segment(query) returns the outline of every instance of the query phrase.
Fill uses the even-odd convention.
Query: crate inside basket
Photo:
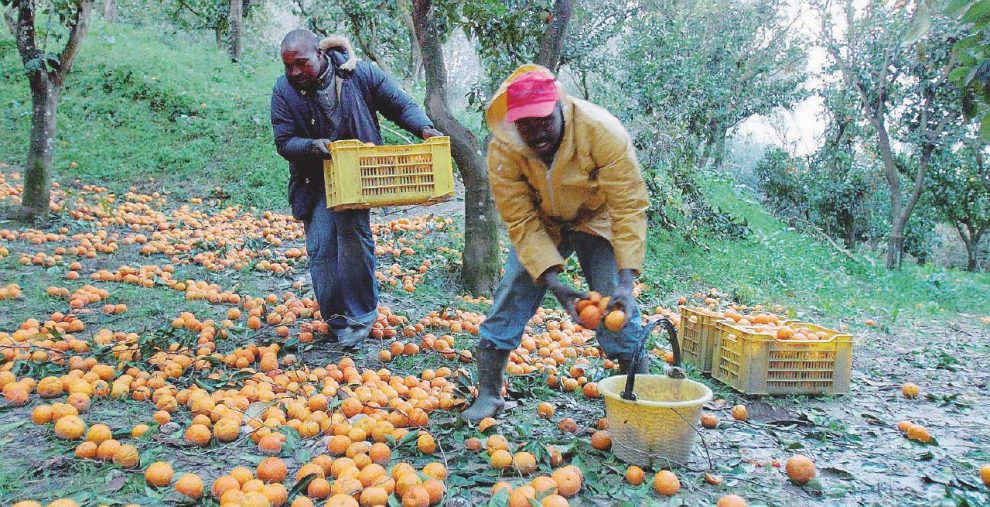
[[[745,394],[776,395],[801,394],[811,395],[826,394],[844,394],[848,392],[850,382],[853,344],[851,335],[806,323],[788,322],[789,327],[805,327],[818,334],[824,334],[825,340],[778,340],[776,336],[736,325],[731,321],[721,320],[716,323],[720,332],[713,358],[712,373],[714,378]]]
[[[418,144],[385,146],[366,145],[358,140],[337,141],[330,144],[331,159],[324,162],[327,207],[336,211],[352,209],[366,209],[386,206],[434,204],[450,199],[454,194],[452,166],[449,137],[437,136]]]
[[[719,331],[716,325],[717,321],[722,318],[720,314],[704,308],[680,306],[680,328],[678,332],[679,343],[682,361],[688,364],[692,364],[704,373],[710,373],[712,369],[713,352],[719,335]]]

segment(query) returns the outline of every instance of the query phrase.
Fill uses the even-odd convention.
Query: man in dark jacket
[[[304,222],[313,288],[323,317],[340,343],[346,347],[355,347],[365,339],[377,317],[378,294],[375,273],[374,245],[368,210],[332,212],[326,206],[323,161],[330,157],[328,143],[343,139],[355,139],[380,145],[382,141],[377,113],[424,140],[439,134],[421,108],[375,65],[355,59],[346,38],[334,37],[321,41],[309,30],[295,30],[286,35],[281,45],[281,57],[285,66],[285,75],[278,78],[272,93],[271,116],[277,152],[289,162],[288,196],[294,217]]]

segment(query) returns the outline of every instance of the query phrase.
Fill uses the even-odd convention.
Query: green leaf
[[[973,23],[990,13],[990,0],[982,0],[975,3],[969,7],[962,19],[963,21]]]
[[[950,0],[950,1],[945,8],[944,11],[947,16],[954,17],[958,17],[971,5],[973,0]]]
[[[312,473],[305,476],[300,479],[293,487],[290,491],[288,497],[288,502],[290,502],[301,492],[305,491],[311,481],[320,476],[316,473]]]
[[[990,114],[984,116],[980,123],[980,135],[981,139],[985,142],[990,142]]]
[[[948,78],[951,81],[955,82],[960,85],[965,86],[966,83],[962,82],[967,76],[971,72],[971,67],[965,66],[959,66],[954,69],[949,73]]]

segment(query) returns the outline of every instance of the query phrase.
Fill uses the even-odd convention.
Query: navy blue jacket
[[[322,158],[311,150],[313,139],[329,138],[328,129],[314,91],[296,90],[283,75],[278,78],[272,91],[271,114],[275,145],[279,154],[289,162],[288,197],[294,218],[307,221],[325,190]],[[388,76],[376,66],[361,60],[353,71],[340,70],[339,66],[348,59],[347,52],[332,50],[327,53],[336,73],[342,80],[340,99],[344,120],[336,139],[355,139],[379,145],[383,144],[377,113],[420,138],[424,127],[431,127],[432,123],[421,108]]]

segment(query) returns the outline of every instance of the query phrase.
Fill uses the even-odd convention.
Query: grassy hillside
[[[275,55],[252,54],[241,65],[232,64],[206,36],[183,34],[163,35],[122,25],[95,25],[72,74],[59,111],[59,139],[55,157],[56,179],[67,181],[76,177],[121,191],[134,184],[146,191],[169,190],[179,194],[208,195],[217,187],[234,202],[269,209],[285,210],[286,164],[274,151],[269,120],[270,87],[282,69]],[[753,234],[743,239],[702,238],[692,244],[678,234],[657,229],[650,232],[649,260],[644,279],[652,288],[644,297],[651,302],[668,302],[674,294],[717,287],[746,303],[784,302],[800,314],[829,321],[860,320],[869,315],[887,325],[906,315],[939,315],[956,312],[990,314],[990,277],[929,267],[908,266],[901,272],[891,272],[867,262],[855,262],[822,242],[789,228],[764,211],[751,191],[715,177],[703,184],[712,203],[749,223]],[[23,162],[30,121],[30,97],[11,38],[0,39],[0,127],[11,134],[0,137],[0,160],[16,166]]]
[[[274,152],[269,117],[270,89],[282,69],[275,55],[235,65],[204,38],[185,35],[159,35],[121,25],[108,27],[97,24],[87,39],[69,79],[59,110],[57,147],[55,155],[55,178],[65,180],[74,177],[120,189],[129,183],[179,192],[202,193],[215,186],[230,194],[235,201],[267,208],[285,208],[286,163]],[[0,137],[0,160],[16,165],[23,163],[30,126],[31,100],[16,49],[9,37],[0,41],[0,127],[6,134]],[[74,160],[79,167],[68,170]]]

